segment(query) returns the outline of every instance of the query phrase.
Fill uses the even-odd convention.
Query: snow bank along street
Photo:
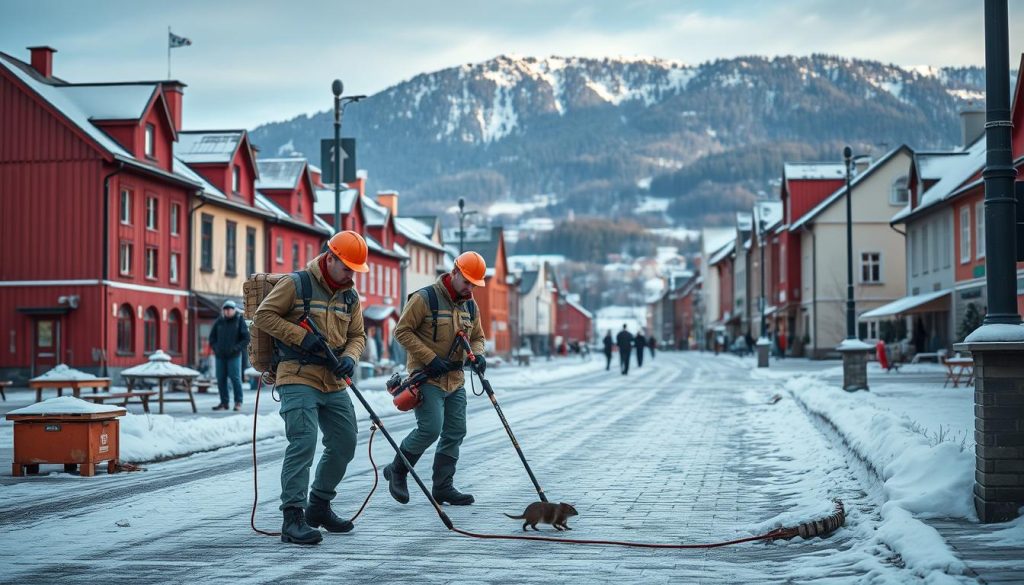
[[[866,393],[847,394],[836,389],[829,372],[809,375],[798,359],[767,372],[752,372],[752,361],[700,353],[662,353],[627,377],[603,371],[603,361],[554,361],[524,381],[518,368],[495,368],[493,380],[499,400],[550,500],[571,502],[581,514],[568,522],[574,532],[563,534],[545,526],[544,533],[566,537],[697,544],[747,536],[829,514],[834,497],[846,502],[847,524],[829,538],[753,544],[697,551],[627,549],[529,542],[475,540],[448,533],[418,491],[406,507],[391,500],[383,482],[352,534],[328,535],[320,546],[298,549],[252,532],[248,525],[252,491],[251,453],[245,444],[146,465],[148,471],[84,479],[62,473],[23,480],[0,477],[0,562],[3,580],[27,583],[80,582],[156,583],[230,579],[235,582],[310,582],[352,578],[367,582],[740,582],[833,579],[839,582],[979,582],[979,572],[1005,576],[1024,571],[1021,523],[982,528],[970,519],[969,494],[970,438],[950,440],[970,417],[955,415],[956,396],[970,393],[912,381],[929,375],[908,373]],[[458,527],[479,532],[520,535],[520,524],[501,513],[516,514],[537,498],[488,400],[471,396],[460,486],[478,498],[473,507],[445,509]],[[260,498],[256,521],[262,529],[279,529],[278,478],[284,442],[267,392],[263,395],[260,424],[269,429],[258,445]],[[204,425],[223,422],[226,434],[251,432],[251,416],[195,417],[149,416],[150,424],[125,424],[124,444],[161,444],[164,424],[192,429],[197,446],[210,439]],[[334,505],[341,516],[353,513],[372,485],[373,471],[366,457],[367,426],[364,421],[358,450]],[[411,415],[394,413],[380,400],[387,427],[399,437],[414,423]],[[379,436],[373,450],[378,465],[390,459],[391,450]],[[61,543],[59,554],[36,546],[40,541]],[[985,561],[971,556],[980,549],[993,552]],[[941,423],[943,439],[930,438]],[[417,466],[429,478],[429,465]]]

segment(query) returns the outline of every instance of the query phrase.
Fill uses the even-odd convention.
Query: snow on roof
[[[202,185],[205,194],[222,199],[227,199],[225,195],[218,188],[213,185],[202,176],[191,169],[186,163],[175,156],[172,162],[172,168],[175,173],[186,177]]]
[[[730,255],[735,250],[735,238],[733,240],[727,243],[714,254],[709,260],[708,265],[714,265],[721,261]]]
[[[761,201],[756,203],[753,208],[754,226],[755,230],[759,233],[763,222],[765,230],[770,230],[781,222],[783,218],[783,205],[781,201]]]
[[[78,85],[58,86],[54,88],[77,104],[88,116],[90,120],[136,120],[141,118],[154,93],[159,90],[158,84],[137,84],[105,85]]]
[[[293,158],[289,159],[257,159],[259,178],[256,184],[256,189],[291,189],[297,186],[307,163],[306,159],[300,158]]]
[[[842,197],[846,190],[845,183],[809,211],[802,216],[788,228],[791,231],[795,231],[815,217],[837,200]],[[855,190],[860,183],[894,158],[896,154],[907,147],[903,145],[891,150],[881,157],[855,176],[850,183],[851,190]]]
[[[945,157],[942,161],[941,178],[920,196],[920,202],[915,208],[910,209],[909,205],[899,212],[890,221],[897,222],[918,211],[930,207],[947,199],[951,196],[967,181],[984,167],[986,156],[986,141],[984,135],[970,145],[962,156]]]
[[[213,163],[229,163],[243,135],[241,130],[235,131],[185,132],[179,133],[179,139],[174,148],[175,156],[190,164]]]
[[[702,251],[705,256],[710,256],[721,249],[724,246],[735,239],[735,230],[731,228],[704,228],[701,230],[702,246]]]
[[[565,297],[566,303],[574,308],[582,314],[589,319],[593,319],[593,314],[587,310],[574,300],[568,297]]]
[[[369,226],[379,226],[384,225],[389,214],[390,210],[367,197],[363,197],[362,202],[363,207],[366,218],[366,224]]]
[[[406,217],[395,217],[394,224],[397,232],[409,239],[412,243],[438,251],[444,251],[444,248],[424,234],[421,228],[422,222]]]
[[[750,231],[752,228],[753,218],[751,212],[741,212],[736,212],[736,226],[738,230],[743,231]]]
[[[95,376],[70,367],[64,364],[58,364],[58,365],[41,375],[31,379],[30,381],[70,381],[93,380],[98,378]]]
[[[7,415],[43,415],[76,414],[125,413],[126,409],[118,406],[101,404],[97,404],[71,396],[64,396],[53,398],[11,411]]]
[[[314,204],[314,213],[319,214],[331,214],[335,213],[334,192],[333,188],[316,189],[316,200]],[[348,214],[353,210],[354,204],[358,194],[358,190],[343,187],[340,193],[340,214]]]
[[[392,252],[400,257],[404,259],[409,259],[410,257],[403,247],[402,247],[396,243],[392,243]]]
[[[950,157],[961,157],[969,154],[965,151],[956,151],[954,152],[940,152],[918,153],[915,156],[915,163],[917,167],[917,172],[920,179],[929,180],[935,180],[940,179],[947,166],[950,162]]]
[[[845,167],[844,163],[803,162],[784,163],[784,176],[786,180],[826,180],[843,179],[845,176]]]
[[[200,375],[198,371],[172,363],[170,355],[159,349],[150,355],[147,362],[124,370],[120,373],[123,375],[134,376],[141,376],[166,377],[171,376],[192,377],[196,377]]]
[[[882,317],[897,316],[905,313],[917,307],[950,294],[950,289],[921,294],[908,296],[901,298],[866,312],[859,316],[859,320],[865,320],[876,319]]]
[[[268,197],[261,193],[257,192],[255,196],[255,202],[257,207],[267,210],[279,218],[290,218],[289,214],[288,214]]]
[[[332,224],[326,221],[319,216],[314,213],[314,224],[318,227],[324,228],[330,230],[333,235],[334,232],[334,228]]]

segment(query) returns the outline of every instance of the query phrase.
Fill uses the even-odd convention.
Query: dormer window
[[[151,124],[146,124],[145,128],[144,145],[144,154],[150,158],[155,158],[155,127]]]
[[[232,192],[236,194],[240,193],[240,167],[237,165],[233,165],[232,170]]]

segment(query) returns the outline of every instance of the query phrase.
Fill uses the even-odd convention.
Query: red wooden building
[[[53,48],[33,47],[29,64],[0,52],[0,216],[5,221],[0,240],[4,255],[0,267],[0,326],[8,348],[0,354],[0,376],[23,380],[61,362],[89,372],[108,375],[144,360],[146,354],[162,348],[183,363],[187,313],[190,233],[186,218],[191,196],[201,185],[177,172],[171,149],[180,127],[183,84],[174,81],[80,84],[70,83],[53,75]]]
[[[492,227],[488,229],[476,229],[467,233],[464,239],[464,248],[468,251],[475,251],[483,257],[487,267],[485,279],[486,287],[474,290],[474,298],[478,305],[482,323],[487,341],[487,351],[496,355],[509,356],[512,348],[511,303],[510,295],[514,294],[510,285],[503,227]]]
[[[363,308],[368,338],[376,341],[375,347],[369,350],[368,359],[392,359],[404,362],[404,354],[394,341],[393,336],[403,304],[403,266],[409,257],[397,242],[396,232],[393,218],[397,207],[397,194],[381,195],[380,204],[367,197],[361,197],[361,207],[365,216],[364,236],[369,250],[368,260],[370,271],[361,275],[361,285],[359,290],[363,299]]]
[[[320,253],[333,231],[330,226],[315,214],[316,188],[306,160],[298,158],[288,159],[257,159],[259,178],[256,183],[257,194],[255,198],[257,207],[272,212],[266,230],[266,257],[269,271],[281,273],[299,270]]]
[[[577,295],[563,294],[559,296],[558,304],[556,329],[566,343],[570,344],[576,342],[590,344],[593,339],[593,314],[579,304]]]

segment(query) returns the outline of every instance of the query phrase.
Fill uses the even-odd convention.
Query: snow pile
[[[151,354],[147,362],[127,369],[122,371],[122,375],[133,376],[170,377],[170,376],[193,377],[199,377],[201,373],[193,369],[182,366],[172,363],[171,358],[168,354],[159,349]]]
[[[814,377],[799,377],[788,381],[785,386],[811,411],[824,417],[832,423],[854,451],[872,467],[884,482],[883,487],[887,500],[920,517],[927,518],[975,518],[972,497],[975,462],[973,452],[962,444],[946,441],[932,441],[917,429],[910,418],[877,408],[870,396],[862,393],[848,394],[833,386],[827,386]]]
[[[180,456],[252,441],[253,425],[252,415],[240,415],[221,417],[180,419],[169,415],[134,415],[130,413],[120,419],[120,453],[122,461],[143,462]],[[278,413],[257,416],[257,439],[284,435],[284,422]]]
[[[96,376],[71,368],[64,364],[59,364],[45,373],[32,379],[31,381],[70,381],[97,380]]]
[[[83,414],[95,414],[125,412],[124,408],[118,406],[97,404],[71,396],[62,396],[53,398],[18,409],[10,411],[9,415],[34,415]]]

